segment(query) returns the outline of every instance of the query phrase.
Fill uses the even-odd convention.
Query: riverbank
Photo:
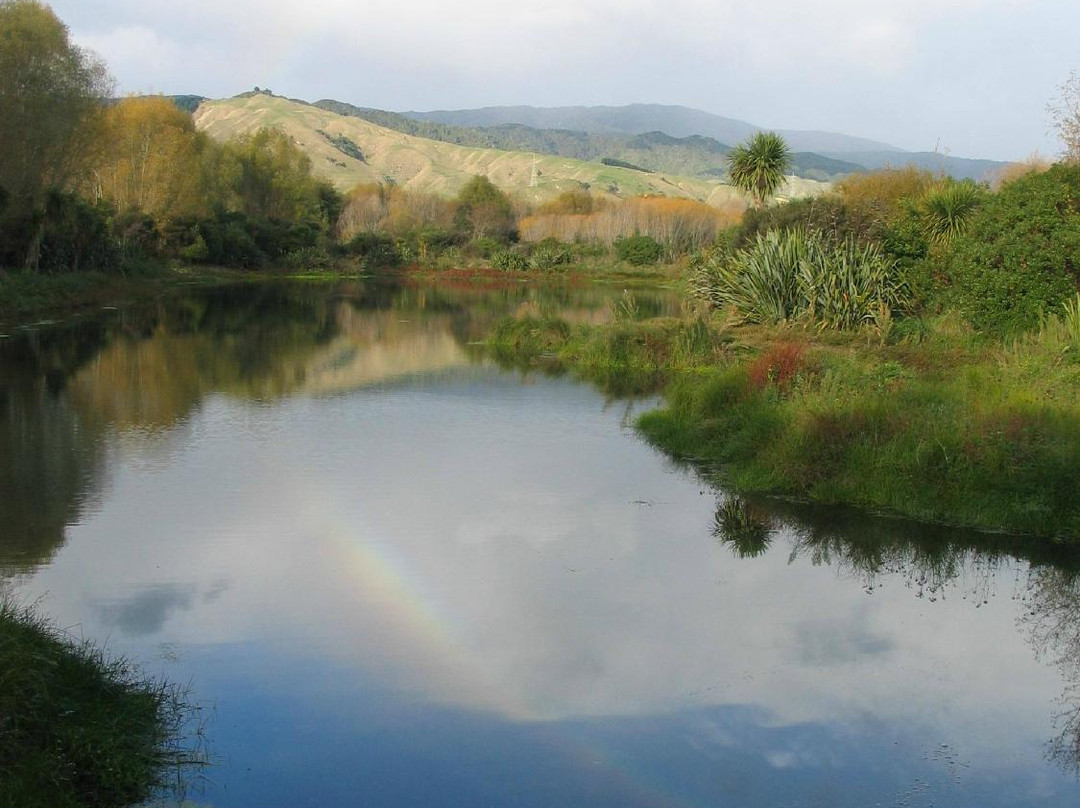
[[[119,808],[140,803],[162,791],[176,787],[182,768],[195,762],[180,743],[192,712],[179,688],[144,676],[129,663],[58,631],[31,610],[18,608],[6,600],[0,600],[0,805],[28,808]]]
[[[664,392],[666,407],[640,417],[636,427],[655,445],[736,490],[771,493],[821,503],[850,505],[928,521],[1080,541],[1080,348],[1073,335],[1049,328],[1006,344],[975,336],[948,317],[899,324],[889,338],[788,328],[729,327],[707,314],[679,319],[641,320],[616,312],[615,322],[604,326],[574,326],[555,319],[532,315],[499,322],[488,341],[493,354],[503,362],[556,364],[616,392],[635,386]]]

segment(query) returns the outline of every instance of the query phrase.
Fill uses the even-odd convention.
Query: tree
[[[1047,110],[1050,115],[1053,128],[1064,145],[1063,160],[1072,163],[1080,163],[1080,78],[1076,71],[1072,71],[1066,80],[1059,87],[1058,96],[1048,104]]]
[[[225,160],[219,170],[222,180],[232,193],[229,208],[239,211],[253,218],[283,221],[300,220],[318,220],[322,212],[318,183],[312,175],[311,160],[294,142],[288,134],[279,129],[263,128],[252,134],[239,137],[224,144]]]
[[[191,116],[162,95],[123,99],[109,108],[104,114],[102,146],[93,170],[94,191],[97,196],[112,200],[122,212],[137,211],[150,215],[159,223],[184,215],[204,214],[207,192],[201,170],[201,155],[210,143],[206,136],[196,132]]]
[[[750,195],[757,207],[764,207],[767,201],[782,184],[790,163],[790,152],[787,144],[781,136],[771,132],[759,132],[746,142],[735,147],[729,156],[729,168],[731,183],[738,189]]]
[[[87,154],[95,142],[93,123],[101,111],[101,99],[109,94],[112,86],[104,65],[96,56],[72,44],[66,27],[47,6],[35,0],[0,0],[0,145],[0,186],[6,190],[8,204],[5,218],[21,217],[29,238],[26,247],[26,265],[36,268],[40,243],[46,222],[44,203],[48,192],[70,190],[87,167]]]
[[[503,240],[514,240],[516,236],[516,224],[512,204],[508,196],[485,177],[476,175],[459,192],[457,200],[459,204],[459,222],[463,228],[470,231],[474,238],[491,237]]]

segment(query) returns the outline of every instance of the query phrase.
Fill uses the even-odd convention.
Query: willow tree
[[[35,267],[38,247],[45,225],[44,199],[50,190],[70,190],[87,167],[87,156],[97,140],[94,121],[102,112],[102,99],[110,93],[111,83],[103,63],[94,55],[71,42],[68,30],[47,5],[35,0],[0,0],[0,183],[7,199],[5,217],[22,216],[31,221],[26,263]]]
[[[210,146],[209,138],[196,131],[191,115],[177,108],[169,99],[159,96],[125,98],[109,107],[104,114],[102,145],[93,166],[93,188],[96,195],[111,200],[120,211],[137,211],[150,215],[160,223],[179,216],[202,213],[208,202],[202,167],[202,156]]]
[[[756,206],[764,207],[768,199],[773,196],[783,183],[790,164],[790,152],[786,141],[778,134],[771,132],[758,132],[746,142],[735,147],[729,155],[729,172],[732,185],[751,196]]]

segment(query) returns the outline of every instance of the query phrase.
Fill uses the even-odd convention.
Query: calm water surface
[[[654,398],[628,399],[569,376],[502,368],[476,344],[494,318],[523,306],[554,308],[581,322],[603,321],[622,290],[476,292],[355,285],[255,286],[181,294],[161,303],[11,333],[0,342],[0,573],[22,600],[39,602],[57,622],[191,688],[208,719],[204,736],[214,763],[191,796],[196,803],[220,808],[526,806],[705,808],[711,806],[1071,806],[1080,805],[1080,557],[1067,550],[766,501],[742,502],[742,527],[723,517],[733,500],[638,439],[630,423]],[[643,315],[676,311],[674,298],[641,294]]]

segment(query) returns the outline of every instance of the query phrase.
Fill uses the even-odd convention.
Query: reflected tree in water
[[[93,500],[104,483],[105,466],[104,451],[98,435],[81,417],[72,404],[66,386],[71,373],[84,364],[102,344],[97,330],[67,329],[26,335],[23,339],[6,342],[0,352],[0,572],[21,573],[48,562],[64,542],[66,526],[76,519],[86,503]]]
[[[1055,716],[1056,735],[1047,745],[1047,756],[1064,768],[1080,776],[1080,572],[1050,567],[1031,569],[1024,601],[1025,610],[1019,622],[1029,633],[1029,640],[1038,659],[1050,662],[1058,668],[1065,683]]]
[[[1065,682],[1054,717],[1055,736],[1047,745],[1047,756],[1061,767],[1080,776],[1080,547],[1033,537],[992,534],[875,516],[850,509],[836,509],[775,500],[760,503],[757,512],[740,497],[726,497],[716,511],[712,533],[742,558],[754,557],[768,550],[768,538],[785,535],[790,543],[789,564],[803,558],[815,566],[828,565],[858,581],[870,594],[888,577],[899,577],[919,598],[943,599],[949,590],[956,589],[977,608],[994,596],[995,582],[1003,568],[1016,570],[1016,597],[1025,607],[1019,621],[1038,659],[1055,665]]]
[[[729,547],[738,558],[753,558],[763,555],[770,546],[772,527],[767,514],[751,505],[747,500],[734,496],[728,496],[719,504],[714,516],[713,535],[723,544]]]

